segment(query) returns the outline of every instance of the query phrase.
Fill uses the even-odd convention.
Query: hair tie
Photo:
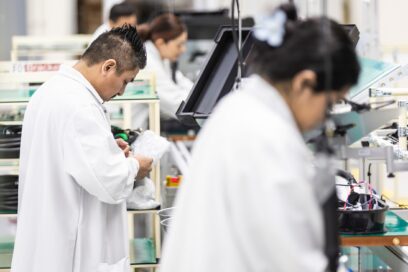
[[[273,47],[278,47],[283,44],[283,39],[285,32],[285,25],[287,17],[285,13],[282,10],[278,10],[270,16],[261,21],[260,24],[255,27],[254,34],[257,39],[261,41],[266,42]]]

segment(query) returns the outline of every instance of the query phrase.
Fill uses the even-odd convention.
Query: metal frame
[[[17,61],[21,57],[38,57],[45,56],[49,53],[62,53],[68,56],[80,56],[83,52],[88,46],[92,40],[92,35],[86,34],[75,34],[77,35],[57,36],[50,37],[38,36],[12,36],[12,49],[10,53],[11,59],[13,61]],[[68,50],[71,45],[73,48],[72,50]]]
[[[369,247],[369,249],[383,260],[391,267],[393,271],[408,271],[408,261],[407,257],[400,249],[400,248],[393,246],[389,247]]]

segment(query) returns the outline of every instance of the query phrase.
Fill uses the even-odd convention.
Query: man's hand
[[[117,140],[116,138],[116,142],[118,145],[123,151],[125,155],[125,157],[128,157],[130,152],[130,147],[128,143],[124,140],[122,138],[118,138]]]
[[[147,157],[141,155],[137,155],[134,157],[138,160],[139,164],[139,169],[136,178],[138,180],[142,179],[147,176],[147,175],[152,169],[153,158]]]

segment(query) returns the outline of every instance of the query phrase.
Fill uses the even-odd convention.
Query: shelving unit
[[[158,261],[160,257],[160,250],[157,250],[161,248],[160,240],[161,236],[160,231],[159,219],[157,215],[158,209],[153,209],[151,210],[128,210],[129,236],[131,239],[129,240],[130,246],[130,261],[132,269],[144,268],[157,269],[159,265],[158,266]],[[135,241],[144,239],[137,239],[133,238],[134,229],[133,220],[134,215],[141,215],[143,214],[152,214],[154,219],[154,248],[155,250],[154,263],[138,263],[139,260],[140,262],[140,258],[137,254],[138,248],[135,244]],[[8,272],[11,264],[12,256],[13,245],[9,244],[0,244],[0,272]],[[16,211],[0,211],[0,218],[17,218],[17,215]],[[3,247],[8,247],[9,250],[4,250]]]
[[[57,36],[52,37],[36,36],[13,36],[12,41],[11,60],[14,61],[23,60],[44,59],[48,57],[64,59],[77,59],[84,51],[88,46],[92,39],[92,35],[78,34],[77,35]]]
[[[130,257],[132,269],[144,268],[148,268],[154,271],[157,269],[161,253],[161,244],[160,221],[157,214],[158,209],[151,210],[128,210],[128,228],[130,241]],[[17,86],[30,86],[31,83],[40,84],[48,79],[58,71],[61,62],[0,62],[0,108],[4,105],[19,107],[25,106],[28,102],[33,92],[22,92]],[[122,105],[123,111],[123,128],[131,128],[132,120],[132,105],[141,103],[149,105],[149,129],[160,135],[160,115],[159,100],[155,91],[155,79],[154,74],[141,72],[137,76],[136,81],[144,83],[147,82],[146,88],[150,88],[147,92],[141,93],[131,87],[125,91],[125,95],[117,97],[107,104],[118,104]],[[141,238],[134,238],[134,215],[152,215],[153,220],[152,224],[153,230],[153,235],[152,239],[155,252],[155,263],[136,263],[138,256],[136,255],[140,247]],[[8,271],[11,264],[12,248],[9,252],[2,250],[0,243],[0,272]],[[160,191],[160,164],[154,166],[150,175],[156,186],[156,198],[160,203],[161,198]],[[0,159],[0,168],[5,167],[14,168],[18,174],[18,160]],[[16,211],[0,211],[0,218],[13,218],[17,217]],[[3,95],[1,87],[8,84],[17,91],[14,93],[7,90],[6,96]],[[21,124],[21,121],[10,121],[2,122],[0,119],[0,123],[15,124]],[[74,63],[69,61],[64,64],[72,65]],[[147,240],[142,242],[150,243]]]
[[[137,240],[138,239],[131,239],[130,241],[129,239],[130,251],[130,258],[131,268],[134,269],[145,268],[152,269],[156,270],[159,266],[156,258],[155,263],[136,263],[140,260],[138,260],[138,256],[135,254],[137,250],[137,246],[133,246]],[[9,272],[10,270],[10,266],[12,259],[12,254],[13,246],[11,243],[3,244],[3,246],[0,246],[0,272]]]

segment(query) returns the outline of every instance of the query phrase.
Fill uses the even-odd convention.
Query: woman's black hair
[[[303,21],[298,21],[296,9],[292,4],[284,4],[277,9],[284,12],[286,16],[285,31],[282,44],[276,47],[269,45],[266,41],[262,41],[255,39],[253,51],[250,62],[253,70],[257,73],[268,78],[273,82],[281,82],[289,80],[302,70],[311,70],[315,72],[317,76],[317,82],[313,89],[317,93],[330,90],[339,91],[346,87],[350,87],[357,83],[360,71],[360,67],[356,53],[352,42],[343,28],[333,20],[323,17],[307,19]]]

